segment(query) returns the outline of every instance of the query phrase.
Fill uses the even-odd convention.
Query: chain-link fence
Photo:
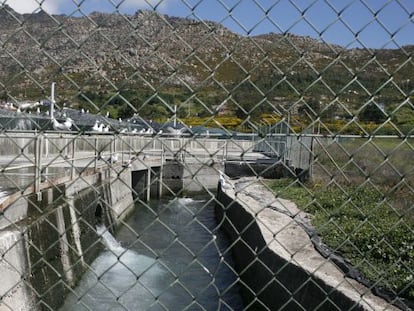
[[[249,0],[39,1],[0,0],[0,310],[409,310],[414,307],[414,114],[413,61],[414,5],[411,0],[351,1],[321,0]]]

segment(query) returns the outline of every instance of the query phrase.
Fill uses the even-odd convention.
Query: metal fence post
[[[94,142],[94,169],[96,173],[97,167],[98,154],[99,154],[98,150],[97,146],[98,147],[97,137],[95,137]]]
[[[147,181],[146,196],[146,200],[147,202],[150,201],[151,195],[151,167],[148,167],[147,172]]]
[[[162,196],[163,184],[163,180],[164,158],[164,146],[165,145],[161,144],[161,163],[159,177],[159,186],[158,197],[160,197]]]
[[[75,152],[76,144],[76,140],[75,137],[72,141],[71,148],[72,148],[71,157],[71,180],[73,180],[75,176],[76,169],[75,168]]]
[[[35,171],[34,178],[35,178],[34,183],[34,191],[36,194],[38,202],[42,200],[42,194],[40,190],[41,181],[42,175],[42,145],[43,139],[41,135],[39,134],[35,139],[35,149],[34,147],[35,155],[35,164],[34,173]]]

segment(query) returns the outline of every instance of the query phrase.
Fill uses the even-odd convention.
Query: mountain
[[[414,49],[412,45],[393,50],[349,49],[310,38],[287,34],[272,33],[256,36],[244,36],[234,33],[217,23],[169,16],[152,11],[138,11],[133,15],[110,14],[95,12],[83,17],[59,15],[49,15],[43,11],[33,14],[18,14],[5,4],[0,9],[0,84],[3,90],[2,98],[23,98],[34,99],[47,96],[52,81],[57,82],[58,100],[72,105],[116,110],[117,114],[124,116],[132,113],[135,107],[136,112],[149,116],[171,115],[173,105],[178,103],[180,115],[191,114],[207,116],[220,110],[243,118],[276,111],[278,114],[303,112],[303,107],[312,113],[320,111],[327,116],[341,114],[347,118],[359,111],[362,104],[373,100],[382,103],[389,110],[408,98],[413,87],[412,81],[413,63],[410,59]]]

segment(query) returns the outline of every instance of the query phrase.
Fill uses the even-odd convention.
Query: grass
[[[352,263],[365,277],[378,286],[386,288],[401,297],[414,300],[414,169],[413,165],[414,151],[414,139],[371,138],[373,139],[353,138],[338,140],[321,139],[315,141],[312,183],[302,184],[295,180],[284,179],[271,181],[269,185],[277,196],[294,201],[299,207],[313,215],[312,223],[318,233],[327,245]]]
[[[413,186],[414,184],[414,171],[412,165],[412,160],[414,156],[414,140],[375,138],[377,139],[350,138],[342,141],[334,141],[325,139],[315,140],[315,147],[314,151],[315,161],[313,166],[315,170],[315,177],[324,180],[335,177],[336,182],[357,184],[369,180],[378,185],[384,186],[391,185],[399,182],[402,177]]]
[[[386,196],[392,207],[404,214],[414,223],[414,213],[412,203],[414,200],[414,168],[412,160],[414,157],[414,139],[408,139],[373,138],[369,140],[360,138],[354,138],[341,141],[315,140],[313,171],[313,179],[314,183],[324,185],[334,184],[347,186],[368,185],[376,188]]]

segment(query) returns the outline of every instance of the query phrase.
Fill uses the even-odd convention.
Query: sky
[[[255,35],[272,32],[277,33],[290,33],[307,36],[332,44],[337,44],[350,48],[358,47],[377,48],[398,48],[404,45],[414,45],[414,0],[123,0],[0,0],[0,4],[7,4],[20,13],[27,13],[38,12],[40,7],[50,14],[62,14],[78,16],[89,14],[94,11],[107,12],[119,12],[123,14],[133,14],[140,9],[148,9],[172,16],[187,17],[199,20],[208,20],[218,22],[235,32],[244,35]]]

